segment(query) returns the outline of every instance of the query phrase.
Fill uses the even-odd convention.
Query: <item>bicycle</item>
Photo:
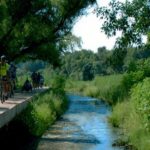
[[[6,99],[7,101],[8,97],[11,97],[12,93],[11,94],[12,91],[11,84],[8,78],[6,77],[8,76],[1,78],[1,79],[0,83],[1,81],[0,86],[0,91],[1,103],[4,103]]]
[[[5,102],[5,96],[4,91],[3,88],[4,90],[3,84],[3,80],[4,79],[0,78],[0,93],[1,103]]]

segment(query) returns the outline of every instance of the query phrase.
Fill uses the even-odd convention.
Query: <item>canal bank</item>
[[[12,120],[14,121],[9,122],[9,124],[4,126],[0,131],[0,143],[1,147],[5,150],[15,149],[16,150],[21,150],[25,149],[28,144],[29,143],[33,143],[32,149],[37,142],[39,138],[50,125],[53,124],[56,119],[61,115],[63,114],[66,109],[67,104],[67,100],[65,94],[65,93],[60,90],[56,89],[50,89],[38,94],[34,96],[28,105],[23,111],[23,112],[18,115]]]
[[[108,123],[107,118],[110,114],[111,113],[111,109],[109,105],[108,105],[104,102],[97,99],[75,95],[68,95],[69,101],[70,99],[70,104],[69,108],[66,112],[55,124],[50,127],[49,128],[38,141],[36,144],[30,143],[29,144],[28,148],[25,150],[33,150],[33,144],[35,146],[34,150],[101,150],[99,149],[106,150],[123,150],[123,147],[114,147],[112,146],[115,140],[118,139],[120,133],[116,129],[112,128],[110,124]]]
[[[44,89],[37,89],[32,92],[19,92],[15,93],[15,95],[11,98],[10,98],[3,103],[0,103],[0,128],[1,128],[5,125],[6,125],[12,120],[27,107],[27,105],[31,100],[32,97],[38,93],[44,92],[47,88],[42,88]]]

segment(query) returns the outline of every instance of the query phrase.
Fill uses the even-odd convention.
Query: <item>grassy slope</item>
[[[123,95],[122,91],[118,88],[120,84],[122,77],[122,75],[113,75],[109,76],[101,76],[97,77],[92,81],[85,82],[83,81],[76,81],[68,80],[66,86],[66,91],[80,94],[93,97],[100,98],[107,101],[108,102],[112,104],[118,101],[121,96]],[[116,90],[117,89],[119,90]]]
[[[134,84],[133,89],[128,96],[127,93],[124,87],[123,86],[122,81],[123,75],[110,75],[112,76],[108,76],[96,77],[93,81],[87,82],[74,81],[68,80],[66,88],[67,91],[72,92],[77,92],[81,94],[94,97],[101,98],[105,100],[111,104],[116,104],[114,105],[113,106],[113,111],[111,116],[109,119],[113,126],[121,128],[124,134],[124,136],[122,140],[126,140],[125,141],[121,143],[128,143],[132,148],[140,150],[148,150],[150,146],[150,132],[146,127],[149,122],[150,121],[146,118],[147,123],[144,122],[145,117],[148,117],[149,117],[149,113],[145,116],[145,108],[147,112],[149,112],[149,108],[150,107],[145,107],[145,103],[149,103],[148,99],[144,96],[146,95],[147,96],[149,92],[149,88],[150,83],[146,82],[148,81],[143,82],[141,81],[137,86],[137,88]],[[141,105],[141,107],[144,113],[142,114],[137,111],[139,109],[139,105]],[[141,99],[144,103],[142,105],[140,100],[137,107],[137,99]],[[142,94],[144,98],[140,98]],[[145,95],[144,93],[145,90]]]
[[[39,136],[41,136],[44,132],[59,116],[63,114],[63,113],[66,109],[67,105],[67,100],[65,94],[65,93],[54,90],[51,89],[51,90],[46,91],[45,93],[39,94],[33,97],[27,108],[18,116],[18,119],[22,121],[27,127],[32,135]]]

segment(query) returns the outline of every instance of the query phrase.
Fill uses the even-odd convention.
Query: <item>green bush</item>
[[[142,81],[143,80],[145,76],[144,75],[144,71],[140,71],[142,70],[135,72],[131,72],[127,74],[124,75],[122,80],[121,83],[122,89],[123,87],[127,94],[129,92],[132,86],[140,81]]]
[[[63,78],[63,77],[59,75],[55,75],[52,80],[51,83],[51,87],[55,89],[64,89],[65,87],[65,78]]]
[[[150,77],[150,58],[146,59],[142,59],[137,62],[137,70],[140,70],[144,72],[144,76],[146,77]]]
[[[141,115],[144,124],[143,124],[146,129],[150,131],[150,78],[146,78],[145,80],[144,78],[144,81],[140,83],[131,90],[131,100],[135,102],[135,109],[136,109],[138,114],[139,114],[140,117]]]
[[[84,93],[84,95],[92,97],[98,97],[99,96],[99,92],[100,92],[98,87],[94,86],[95,85],[91,85],[87,87],[86,87],[83,93]]]
[[[65,88],[66,90],[67,91],[82,94],[84,95],[93,97],[102,99],[110,103],[111,104],[113,104],[121,100],[124,95],[124,88],[123,90],[120,84],[121,84],[121,82],[123,75],[117,74],[119,75],[102,76],[98,76],[92,81],[77,81],[67,80],[67,83]]]
[[[147,150],[148,147],[150,147],[150,141],[149,143],[150,133],[150,78],[147,78],[140,82],[139,83],[134,85],[131,90],[129,99],[120,103],[118,103],[113,107],[113,111],[111,116],[110,116],[109,120],[114,126],[121,127],[124,134],[127,138],[130,144],[137,148],[139,149],[137,150]]]
[[[51,89],[44,93],[39,94],[33,97],[32,101],[28,104],[27,108],[18,116],[19,121],[20,120],[27,126],[30,133],[35,136],[41,136],[48,127],[64,112],[67,106],[67,100],[64,93],[58,91],[54,91]]]
[[[132,106],[128,104],[130,104],[128,100],[124,101],[120,103],[117,103],[114,107],[113,105],[113,110],[111,116],[109,118],[109,122],[115,127],[122,127],[124,123],[126,118],[128,117],[128,113],[130,112],[131,107]]]

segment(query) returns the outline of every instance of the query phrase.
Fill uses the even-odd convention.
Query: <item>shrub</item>
[[[84,93],[84,95],[92,97],[98,97],[99,96],[99,92],[100,92],[98,88],[99,87],[93,86],[95,85],[91,85],[87,87],[86,87],[83,93]]]
[[[127,93],[129,92],[132,86],[140,81],[142,81],[144,78],[144,72],[140,70],[140,71],[135,72],[131,72],[127,74],[125,74],[123,78],[121,83],[122,87],[123,88],[124,88]]]
[[[137,70],[142,70],[144,73],[145,78],[146,77],[150,77],[150,58],[146,59],[142,59],[137,62]]]
[[[64,92],[62,95],[62,92],[54,91],[52,89],[44,93],[39,94],[33,97],[32,101],[28,104],[27,108],[18,116],[19,121],[20,120],[27,126],[30,133],[35,136],[41,136],[44,132],[65,110],[67,106],[67,102]]]
[[[58,75],[55,75],[52,80],[51,83],[52,88],[56,89],[60,89],[58,90],[63,89],[65,88],[65,80],[62,76]]]
[[[113,110],[111,116],[109,118],[109,122],[111,122],[111,124],[115,127],[122,127],[125,121],[125,120],[128,116],[128,112],[129,112],[131,108],[129,104],[129,101],[125,100],[127,101],[120,102],[122,103],[117,103],[113,108]]]
[[[135,102],[135,108],[137,111],[137,112],[142,118],[144,125],[145,128],[150,131],[150,78],[146,78],[145,80],[144,78],[144,81],[140,83],[131,90],[131,100]]]

